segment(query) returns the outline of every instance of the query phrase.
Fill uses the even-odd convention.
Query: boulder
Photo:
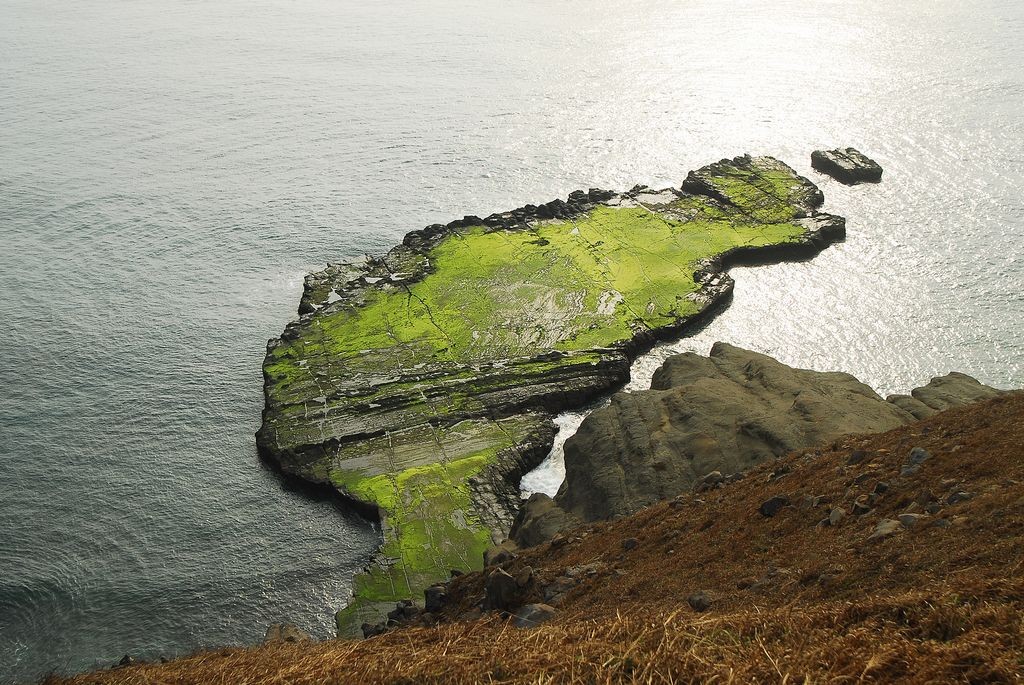
[[[655,374],[651,390],[613,395],[609,404],[592,412],[565,445],[566,479],[554,502],[584,522],[631,514],[643,507],[686,491],[708,473],[734,474],[794,450],[834,440],[844,434],[885,431],[914,420],[910,414],[883,400],[870,388],[848,374],[815,372],[791,368],[769,357],[723,343],[716,343],[707,357],[691,353],[672,356]]]
[[[996,396],[1001,393],[962,374],[949,374],[911,392],[914,412],[907,401],[883,400],[876,392],[847,373],[794,369],[768,356],[719,342],[714,345],[709,356],[687,353],[670,357],[654,375],[651,390],[613,394],[609,404],[592,412],[564,445],[566,478],[554,500],[539,495],[521,511],[511,534],[524,545],[538,544],[547,532],[532,522],[546,516],[550,531],[572,521],[592,522],[631,514],[644,507],[702,486],[715,471],[724,479],[792,451],[834,441],[844,435],[881,432],[911,423],[925,413]],[[849,461],[859,464],[867,455],[854,453]]]
[[[895,535],[903,529],[903,525],[899,521],[890,519],[884,519],[878,523],[868,540],[872,542],[877,542]]]
[[[569,530],[578,526],[582,523],[578,518],[561,508],[545,493],[534,493],[522,506],[513,521],[510,536],[515,543],[522,547],[534,546],[553,538],[557,533]]]
[[[759,507],[759,513],[765,517],[773,517],[783,508],[789,505],[790,501],[788,497],[781,495],[770,498],[762,503]]]
[[[447,601],[448,597],[447,586],[442,583],[430,586],[424,590],[425,606],[425,611],[432,613],[436,613],[442,610]]]
[[[515,542],[508,540],[504,540],[501,544],[493,546],[485,550],[483,557],[484,566],[486,567],[503,564],[514,559],[518,548]]]
[[[945,376],[932,378],[927,385],[912,390],[910,395],[891,395],[886,399],[919,419],[927,418],[941,411],[958,406],[995,397],[1004,392],[982,384],[968,375],[956,372],[951,372]]]
[[[514,625],[521,628],[530,628],[541,624],[549,620],[554,617],[556,610],[548,604],[537,603],[523,606],[515,613],[514,621]]]
[[[705,591],[699,591],[692,594],[686,599],[689,605],[695,612],[704,612],[711,608],[712,602],[710,595]]]
[[[309,634],[303,631],[293,624],[289,623],[277,623],[269,626],[265,634],[263,644],[285,642],[294,643],[311,642],[312,638]]]
[[[485,581],[485,609],[492,610],[509,610],[514,606],[519,588],[515,578],[501,568],[495,568],[487,577]]]
[[[817,150],[811,153],[811,164],[814,169],[833,177],[843,183],[851,185],[866,182],[880,182],[883,171],[880,165],[852,147],[843,149]]]

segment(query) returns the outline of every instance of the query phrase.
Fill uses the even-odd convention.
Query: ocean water
[[[257,458],[252,435],[259,424],[263,346],[294,315],[304,274],[324,263],[382,251],[424,224],[561,197],[578,188],[677,185],[691,168],[745,152],[776,155],[822,185],[828,210],[849,217],[849,239],[810,262],[734,270],[738,288],[732,307],[696,337],[656,351],[637,365],[633,386],[644,387],[662,355],[681,349],[706,351],[717,338],[768,352],[793,365],[850,371],[882,392],[901,391],[954,368],[1001,387],[1024,385],[1024,49],[1024,6],[1014,1],[651,1],[479,2],[428,0],[369,3],[346,0],[0,0],[0,316],[5,340],[0,378],[0,683],[107,665],[127,653],[146,658],[259,640],[268,623],[288,619],[323,637],[379,537],[372,526],[325,497],[285,482]],[[847,188],[809,170],[811,149],[854,144],[886,167],[883,184]],[[525,487],[551,490],[559,480],[557,454]]]

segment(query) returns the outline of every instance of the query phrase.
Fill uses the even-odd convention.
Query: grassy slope
[[[957,410],[878,436],[853,437],[782,458],[723,488],[650,507],[629,518],[582,529],[561,548],[534,547],[509,565],[510,572],[532,565],[538,588],[574,565],[599,562],[602,570],[569,593],[553,622],[531,630],[515,629],[493,613],[474,619],[482,590],[482,573],[454,580],[450,624],[396,630],[374,639],[210,651],[164,665],[147,665],[77,677],[71,683],[139,683],[166,685],[197,682],[274,683],[687,682],[964,682],[1020,682],[1024,673],[1024,394],[1019,393]],[[868,514],[825,528],[816,526],[827,507],[788,507],[772,518],[761,517],[756,508],[767,497],[784,493],[797,502],[805,495],[826,496],[845,509],[884,479],[890,486]],[[867,539],[879,520],[896,516],[924,492],[939,499],[942,509],[930,519],[952,522],[945,528],[923,524],[876,543]],[[925,448],[933,455],[916,475],[898,476],[912,446]],[[716,600],[709,612],[699,614],[688,608],[686,596],[703,588]],[[962,488],[975,494],[971,500],[945,505],[946,494]],[[858,448],[867,454],[861,463],[848,466],[849,455]],[[625,552],[621,542],[635,536],[639,546]]]

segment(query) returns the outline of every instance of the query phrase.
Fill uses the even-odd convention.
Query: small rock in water
[[[866,182],[880,182],[883,171],[879,164],[854,148],[849,147],[844,149],[822,150],[815,150],[811,156],[811,163],[813,168],[834,178],[846,184],[851,185]]]

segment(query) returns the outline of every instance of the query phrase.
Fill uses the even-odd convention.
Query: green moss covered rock
[[[739,157],[692,171],[680,189],[652,190],[641,186],[622,194],[598,190],[572,193],[568,199],[480,218],[472,217],[412,233],[386,256],[356,265],[335,265],[308,277],[298,319],[270,344],[264,365],[266,407],[258,437],[259,448],[289,473],[327,484],[381,518],[385,542],[370,569],[355,580],[355,605],[341,615],[346,626],[365,613],[361,607],[421,596],[424,588],[447,577],[451,568],[479,568],[484,548],[503,538],[518,506],[518,480],[548,452],[554,433],[551,416],[610,390],[628,379],[629,360],[658,339],[677,335],[732,290],[732,281],[722,270],[733,261],[808,256],[844,235],[843,219],[817,212],[823,197],[813,184],[773,158]]]

